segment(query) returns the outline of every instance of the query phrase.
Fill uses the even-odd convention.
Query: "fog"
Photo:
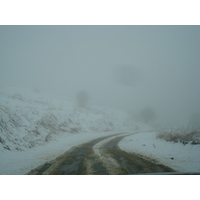
[[[1,87],[26,87],[33,91],[36,90],[42,93],[48,93],[68,99],[74,100],[78,91],[82,90],[87,92],[89,96],[89,103],[122,109],[135,113],[148,106],[154,109],[157,117],[157,121],[167,125],[187,125],[190,116],[200,112],[200,26],[0,26],[0,83]]]

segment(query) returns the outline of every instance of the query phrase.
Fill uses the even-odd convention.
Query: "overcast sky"
[[[93,103],[115,107],[137,112],[142,108],[146,106],[150,106],[155,109],[158,114],[169,119],[178,121],[194,112],[200,112],[200,26],[0,26],[0,82],[1,86],[27,87],[31,89],[39,88],[40,92],[47,92],[64,97],[73,99],[78,90],[86,90],[90,96],[90,102]]]

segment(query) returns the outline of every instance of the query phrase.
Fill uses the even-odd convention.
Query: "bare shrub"
[[[45,137],[45,141],[48,142],[52,140],[52,134],[50,133],[46,135],[48,136]]]
[[[156,138],[162,139],[166,141],[175,142],[179,142],[185,145],[186,143],[187,145],[190,141],[191,144],[200,144],[200,129],[199,131],[197,130],[193,131],[195,130],[190,131],[186,129],[185,130],[181,129],[183,130],[179,130],[165,131],[161,132],[156,135]]]
[[[16,99],[23,101],[24,100],[22,96],[23,95],[17,94],[15,94],[11,96],[11,98]]]
[[[0,143],[5,144],[5,142],[0,136]]]
[[[175,141],[176,142],[180,137],[181,139],[182,135],[178,133],[164,132],[160,132],[162,133],[157,134],[156,138],[165,139],[163,140],[170,141]]]
[[[78,133],[80,130],[80,128],[76,127],[72,127],[74,128],[71,128],[70,132],[73,133]]]

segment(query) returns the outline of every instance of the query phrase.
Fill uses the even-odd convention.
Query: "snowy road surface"
[[[145,159],[140,157],[136,154],[132,153],[128,153],[118,148],[118,144],[125,136],[129,135],[133,135],[134,133],[130,134],[124,133],[120,133],[111,136],[107,136],[95,139],[89,142],[80,145],[71,149],[54,160],[47,162],[32,170],[27,174],[32,175],[37,175],[41,174],[46,175],[52,174],[61,175],[81,175],[85,174],[104,175],[132,174],[136,174],[158,172],[171,172],[175,170],[161,164],[157,164]]]

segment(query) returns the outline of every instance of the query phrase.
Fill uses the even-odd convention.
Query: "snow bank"
[[[200,145],[196,145],[188,144],[185,145],[181,143],[177,143],[169,142],[156,138],[156,132],[143,132],[145,133],[141,133],[124,138],[119,144],[119,147],[124,150],[128,152],[132,152],[140,154],[150,158],[151,159],[155,160],[155,162],[163,164],[172,168],[179,172],[200,172]]]

